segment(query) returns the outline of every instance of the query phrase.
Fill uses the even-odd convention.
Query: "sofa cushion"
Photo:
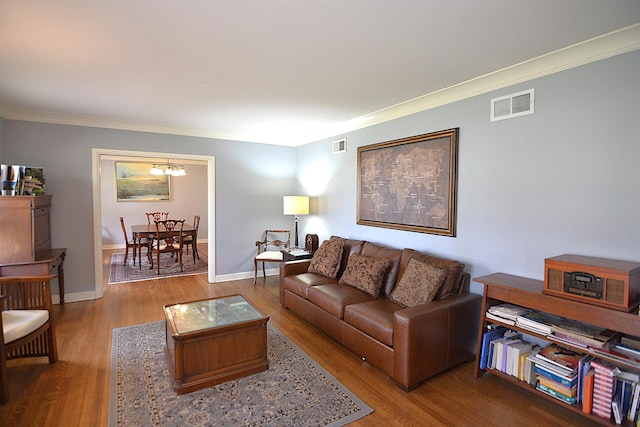
[[[432,301],[437,294],[443,283],[446,276],[446,271],[441,267],[421,261],[416,258],[412,258],[409,262],[407,268],[399,282],[390,295],[390,300],[397,303],[405,306],[412,307]]]
[[[333,279],[337,277],[343,252],[344,242],[345,239],[333,236],[330,240],[325,240],[314,254],[307,272],[318,273]]]
[[[284,288],[308,300],[308,289],[313,286],[325,284],[338,283],[337,279],[332,279],[317,273],[302,273],[294,275],[286,276],[283,278],[284,283]]]
[[[352,254],[349,258],[347,266],[343,274],[340,279],[339,283],[350,285],[365,292],[374,298],[379,296],[384,277],[389,264],[387,259],[376,258],[357,254]]]
[[[409,262],[412,258],[416,258],[420,261],[439,267],[444,268],[447,274],[442,285],[434,299],[437,300],[445,298],[453,291],[457,284],[464,269],[465,265],[458,261],[438,257],[421,253],[411,249],[404,249],[403,252],[398,279],[401,280],[403,275],[406,271]]]
[[[347,239],[344,240],[343,253],[339,271],[337,277],[341,277],[345,269],[348,262],[349,257],[353,254],[360,254],[365,242],[361,240]],[[337,237],[336,235],[331,237]]]
[[[310,301],[330,314],[339,319],[343,319],[345,306],[356,303],[371,301],[371,297],[366,293],[351,286],[343,284],[329,284],[327,285],[321,285],[310,287],[308,293]]]
[[[395,303],[385,298],[379,298],[378,300],[348,305],[344,311],[344,321],[388,346],[393,347],[393,313],[404,308],[400,305]]]
[[[388,268],[383,282],[382,293],[388,298],[395,285],[400,263],[401,256],[403,251],[399,249],[384,247],[370,242],[366,242],[362,249],[361,255],[371,256],[377,258],[381,258],[389,260],[389,268]]]

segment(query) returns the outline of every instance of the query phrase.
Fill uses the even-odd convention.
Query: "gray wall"
[[[208,234],[207,215],[207,165],[189,164],[184,164],[184,168],[187,175],[180,177],[170,177],[170,201],[117,201],[115,181],[115,160],[106,159],[100,161],[101,167],[102,244],[104,248],[124,247],[124,240],[119,219],[122,215],[127,226],[134,224],[147,224],[146,212],[169,212],[170,218],[186,220],[185,224],[192,224],[194,215],[200,215],[201,223],[198,232],[198,241],[206,240]],[[134,159],[123,157],[118,161],[146,161],[142,158]],[[130,229],[128,228],[128,238],[132,238]],[[173,162],[180,164],[179,160]]]
[[[539,279],[543,278],[544,258],[569,253],[626,260],[640,261],[640,166],[640,109],[637,101],[640,97],[640,50],[580,67],[386,123],[347,134],[347,153],[331,155],[331,142],[337,138],[300,147],[297,154],[300,188],[308,188],[309,194],[317,197],[318,215],[302,218],[304,232],[318,231],[322,240],[332,234],[365,239],[400,247],[409,247],[462,260],[473,277],[499,271]],[[357,147],[375,143],[455,127],[460,127],[459,155],[457,233],[455,238],[356,225]],[[535,114],[496,122],[489,122],[490,99],[535,87]],[[327,184],[322,189],[312,190],[319,177]],[[309,173],[315,169],[326,173]]]
[[[0,117],[0,163],[6,163],[4,159],[5,159],[5,150],[4,125],[5,121],[4,118]]]
[[[52,218],[52,244],[56,247],[67,247],[65,266],[65,294],[91,292],[95,289],[94,278],[92,184],[92,148],[158,152],[169,152],[215,156],[216,186],[216,274],[222,275],[240,272],[253,272],[254,242],[260,238],[265,228],[290,226],[289,218],[282,216],[282,195],[291,193],[295,180],[295,148],[181,136],[6,120],[4,128],[6,162],[44,166],[47,183],[47,193],[53,195]],[[68,301],[74,301],[71,294]]]
[[[462,260],[473,276],[499,271],[542,279],[545,257],[571,253],[640,261],[640,201],[637,195],[640,184],[640,119],[637,101],[640,97],[640,51],[626,54],[347,134],[348,152],[332,156],[330,144],[339,137],[295,148],[208,139],[4,120],[4,162],[43,165],[47,178],[47,193],[53,194],[52,231],[53,245],[68,247],[66,275],[68,293],[94,290],[92,215],[91,147],[207,155],[216,156],[216,266],[218,275],[251,272],[255,241],[266,227],[292,227],[292,219],[282,215],[282,195],[306,193],[314,197],[312,215],[301,217],[301,236],[310,231],[325,239],[332,234],[361,238],[398,247],[409,247]],[[356,225],[356,148],[360,146],[455,127],[460,127],[457,234],[455,238]],[[536,91],[535,115],[489,123],[489,99],[533,87]]]

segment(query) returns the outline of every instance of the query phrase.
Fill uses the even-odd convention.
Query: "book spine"
[[[574,387],[577,383],[577,378],[572,379],[561,376],[550,371],[539,365],[535,365],[535,372],[540,375],[548,378],[559,383],[568,387]]]
[[[583,381],[583,398],[582,411],[585,413],[590,414],[592,409],[593,399],[594,375],[595,371],[591,368],[585,375]]]
[[[539,390],[545,392],[545,393],[554,397],[568,404],[575,404],[576,402],[575,397],[573,397],[567,396],[562,393],[558,392],[558,391],[539,383],[536,387]]]
[[[574,388],[568,388],[560,384],[548,379],[544,377],[539,377],[538,379],[539,383],[560,393],[568,397],[576,398],[577,394],[577,390]]]
[[[487,368],[487,363],[489,354],[490,342],[503,336],[506,328],[501,327],[497,329],[483,333],[483,338],[481,351],[480,364],[480,369],[484,369]]]

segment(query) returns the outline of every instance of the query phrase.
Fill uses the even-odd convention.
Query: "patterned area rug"
[[[183,395],[176,394],[171,388],[164,352],[165,334],[164,321],[113,329],[109,426],[341,426],[370,414],[373,410],[358,398],[278,331],[268,324],[268,348],[269,370]]]
[[[156,264],[154,258],[154,269],[150,271],[148,259],[143,255],[142,264],[141,269],[138,264],[133,265],[133,259],[130,253],[126,266],[123,265],[124,253],[116,253],[112,254],[109,280],[109,284],[125,282],[131,282],[147,280],[159,279],[184,275],[190,275],[206,273],[208,269],[207,261],[201,257],[194,265],[191,253],[183,256],[183,266],[184,272],[180,271],[179,264],[175,262],[171,259],[170,254],[162,254],[161,258],[160,275],[157,274]]]

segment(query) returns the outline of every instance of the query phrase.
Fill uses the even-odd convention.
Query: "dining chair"
[[[200,215],[195,215],[194,218],[193,225],[195,232],[187,234],[183,232],[183,244],[186,250],[186,254],[188,255],[189,246],[193,247],[192,248],[194,264],[195,264],[197,259],[199,259],[199,255],[197,249],[197,236],[199,227],[200,219]]]
[[[125,243],[125,254],[123,264],[126,265],[130,248],[132,249],[134,262],[132,263],[135,265],[136,256],[137,242],[133,239],[129,239],[123,217],[120,217],[120,221]]]
[[[58,358],[50,287],[50,281],[54,276],[36,276],[22,277],[16,276],[0,278],[0,351],[0,403],[6,403],[10,396],[7,377],[8,373],[7,360],[30,357],[38,357],[47,356],[50,364],[56,362]]]
[[[254,285],[256,284],[257,278],[257,267],[259,262],[262,262],[263,279],[265,276],[265,263],[283,263],[283,255],[281,250],[290,247],[290,230],[271,229],[267,229],[262,240],[255,243],[257,247],[257,254],[254,259]]]
[[[179,262],[180,270],[183,271],[182,251],[183,249],[183,238],[182,231],[185,220],[168,219],[168,220],[155,221],[156,232],[153,236],[150,248],[150,254],[149,258],[150,264],[150,269],[153,269],[153,255],[156,254],[157,264],[157,273],[160,274],[160,255],[164,253],[170,253],[177,256],[174,262]]]
[[[154,221],[158,221],[167,220],[169,215],[169,212],[147,212],[146,215],[148,220],[148,224],[150,225],[154,223]]]

